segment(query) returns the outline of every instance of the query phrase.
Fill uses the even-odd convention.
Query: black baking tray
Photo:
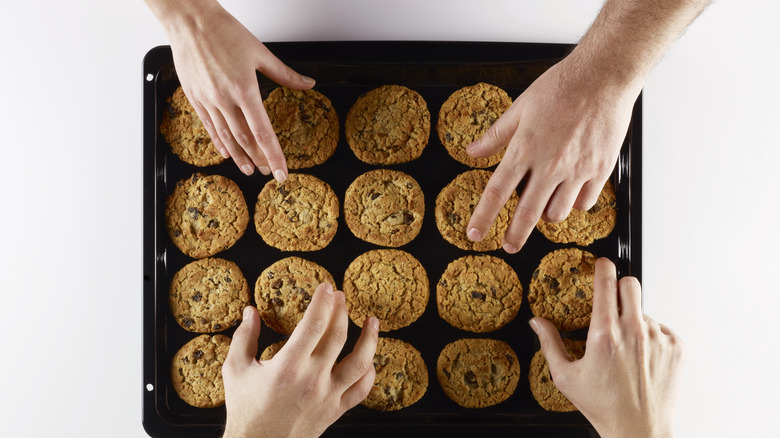
[[[279,58],[300,73],[317,79],[316,89],[331,99],[340,119],[341,133],[337,151],[325,164],[297,172],[312,174],[329,183],[342,203],[347,186],[360,174],[378,167],[359,162],[345,142],[342,128],[348,110],[361,94],[383,84],[400,84],[418,91],[427,102],[432,122],[430,141],[419,160],[387,167],[408,173],[419,182],[425,194],[426,213],[421,232],[415,240],[400,248],[414,255],[425,266],[431,285],[431,298],[424,314],[408,327],[380,334],[408,341],[422,352],[429,374],[429,387],[423,398],[414,405],[396,412],[378,412],[358,405],[330,427],[324,436],[352,436],[365,431],[375,436],[425,436],[435,432],[455,436],[513,436],[590,437],[598,435],[580,413],[553,413],[540,408],[530,393],[527,370],[539,342],[526,322],[532,317],[526,298],[531,275],[544,255],[556,249],[574,246],[551,243],[535,230],[520,253],[509,255],[500,250],[489,253],[504,259],[516,270],[523,286],[523,303],[516,319],[493,333],[476,334],[453,328],[438,316],[435,300],[435,286],[449,261],[474,252],[461,250],[443,240],[436,227],[433,214],[436,195],[453,177],[469,169],[448,156],[435,131],[439,108],[451,93],[463,86],[485,81],[502,87],[515,99],[544,71],[567,55],[574,46],[558,44],[431,42],[298,42],[265,44]],[[214,256],[237,262],[252,288],[261,271],[275,261],[294,254],[327,267],[340,287],[346,266],[361,253],[379,247],[354,238],[340,215],[337,233],[328,247],[314,252],[282,252],[265,244],[254,229],[252,218],[257,195],[269,178],[258,174],[243,176],[230,159],[219,165],[201,168],[179,161],[158,131],[167,98],[179,84],[169,46],[150,49],[143,62],[143,183],[144,195],[143,304],[143,426],[152,437],[220,437],[225,417],[225,408],[195,409],[178,398],[169,380],[169,366],[175,351],[198,334],[185,331],[174,320],[168,306],[168,289],[173,274],[193,260],[182,253],[170,240],[164,222],[165,201],[177,181],[197,172],[224,175],[236,182],[245,196],[251,219],[244,235],[233,247]],[[446,397],[436,379],[436,360],[441,349],[450,342],[465,337],[488,337],[507,341],[520,357],[522,373],[516,392],[504,403],[483,409],[463,409]],[[641,94],[635,105],[630,126],[611,179],[616,188],[618,213],[617,225],[611,235],[583,249],[616,261],[619,275],[641,276]],[[259,350],[283,337],[264,325],[260,335]],[[260,89],[264,98],[277,86],[259,74]],[[351,322],[346,351],[352,347],[360,330]],[[586,330],[563,335],[583,339]],[[234,327],[222,333],[233,336]]]

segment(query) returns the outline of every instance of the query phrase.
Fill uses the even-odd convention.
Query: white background
[[[141,1],[5,1],[0,16],[0,194],[0,322],[3,334],[0,436],[145,437],[141,424],[141,185],[141,60],[150,47],[167,43],[161,28]],[[646,313],[676,329],[688,345],[689,358],[677,421],[681,437],[769,436],[777,434],[780,386],[777,376],[780,239],[778,227],[780,172],[778,57],[780,2],[744,0],[715,2],[671,49],[649,78],[644,91],[644,280]],[[263,40],[409,39],[577,42],[599,9],[600,0],[516,1],[335,0],[231,1],[223,4]]]

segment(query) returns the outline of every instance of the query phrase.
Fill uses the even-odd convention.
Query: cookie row
[[[381,165],[399,164],[417,159],[429,142],[431,119],[427,104],[421,95],[415,91],[401,85],[385,85],[370,91],[359,97],[349,111],[345,123],[345,131],[347,143],[357,158],[366,163]],[[337,114],[330,100],[316,90],[294,90],[281,87],[272,91],[263,103],[290,169],[302,169],[321,164],[334,154],[339,139],[339,123]],[[459,89],[453,93],[441,107],[437,127],[439,138],[452,157],[468,166],[484,168],[497,164],[503,156],[503,150],[489,157],[473,158],[466,151],[466,146],[480,137],[512,104],[512,100],[504,90],[485,82]],[[221,163],[224,159],[216,150],[202,123],[180,86],[167,100],[169,104],[164,112],[160,130],[176,155],[185,162],[198,166],[207,166]]]

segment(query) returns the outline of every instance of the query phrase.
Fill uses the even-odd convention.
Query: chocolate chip
[[[268,279],[273,279],[275,275],[273,271],[268,271],[268,274],[267,275]]]
[[[396,372],[395,375],[396,379],[399,380],[400,380],[405,377],[405,374],[402,372]]]
[[[200,301],[202,297],[203,296],[199,293],[201,292],[196,292],[191,298],[192,300],[196,302],[200,302]]]
[[[479,292],[473,291],[471,293],[471,297],[476,299],[485,300],[485,295]]]
[[[541,376],[540,381],[543,383],[545,383],[549,380],[545,377],[547,376]]]
[[[575,294],[577,298],[584,299],[585,297],[585,293],[583,290],[579,289],[578,289]]]
[[[173,235],[176,237],[180,237],[181,236],[181,232],[178,230],[174,229],[173,231]]]
[[[192,215],[192,219],[197,219],[200,213],[200,211],[195,207],[190,207],[186,210]]]
[[[288,194],[289,192],[282,183],[277,187],[277,191],[283,196]]]
[[[203,317],[202,316],[200,320],[201,324],[206,324],[208,321]]]
[[[274,289],[279,289],[282,287],[283,283],[284,282],[280,279],[278,279],[272,283],[271,284],[271,288]]]
[[[497,291],[495,287],[493,286],[491,286],[491,293],[493,298],[496,298]]]
[[[580,270],[576,267],[571,267],[570,270],[571,273],[578,273],[579,271]]]
[[[369,197],[372,201],[377,199],[380,195],[379,193],[372,191],[369,193]]]
[[[510,365],[512,365],[514,361],[514,359],[511,355],[507,354],[505,356],[507,359]]]
[[[220,330],[221,328],[220,324],[214,324],[213,327],[214,330]]]
[[[533,272],[532,277],[532,279],[535,280],[538,278],[539,273],[539,269],[537,269]]]
[[[279,298],[275,297],[271,299],[271,304],[277,307],[280,307],[284,305],[284,301]]]
[[[187,328],[191,327],[194,322],[192,319],[188,318],[184,318],[182,321],[183,324],[185,328]]]
[[[214,219],[209,221],[208,226],[210,228],[218,228],[219,226],[219,222],[216,220]]]
[[[451,377],[451,374],[447,369],[443,368],[442,370],[445,375],[448,379]]]
[[[449,213],[447,216],[449,222],[453,225],[460,222],[460,217],[458,214],[454,213]]]
[[[476,375],[473,371],[469,371],[465,373],[464,377],[467,384],[472,385],[476,385],[477,381]]]
[[[192,175],[191,179],[194,183],[195,182],[200,178],[200,174],[198,173],[196,173]]]
[[[413,184],[411,182],[407,182],[406,184],[406,188],[410,190],[413,188]]]
[[[397,229],[393,229],[390,234],[392,235],[396,234],[401,230]]]
[[[414,222],[414,217],[412,213],[411,212],[405,211],[403,214],[403,223],[404,225],[408,225]]]
[[[446,288],[447,286],[448,288],[448,283],[445,279],[441,279],[439,283],[442,286]]]
[[[196,350],[193,354],[194,359],[199,359],[205,354],[200,350]]]
[[[185,356],[182,361],[184,364],[188,364],[189,362],[189,360],[187,356]],[[182,369],[178,370],[181,371],[181,370]]]
[[[445,135],[445,139],[448,141],[453,141],[454,139],[454,138],[450,132],[446,132]]]
[[[224,279],[225,282],[227,283],[231,283],[232,281],[232,279],[228,276],[227,275]]]

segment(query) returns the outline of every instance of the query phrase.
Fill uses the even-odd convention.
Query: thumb
[[[315,80],[306,76],[301,75],[278,59],[274,54],[261,43],[259,46],[259,55],[257,70],[264,74],[270,79],[280,85],[288,88],[301,90],[312,88],[315,84]]]
[[[514,106],[512,106],[491,126],[483,133],[481,137],[467,146],[466,149],[469,155],[479,158],[489,156],[499,152],[507,146],[515,133],[517,125],[517,118],[515,115]]]
[[[566,368],[571,365],[571,358],[565,347],[558,331],[553,324],[541,317],[535,317],[528,322],[539,338],[542,352],[549,365],[551,374],[555,375],[566,372]]]
[[[258,348],[257,342],[259,337],[261,325],[258,311],[253,306],[248,306],[244,309],[242,322],[236,330],[234,334],[226,360],[232,366],[242,367],[254,363]]]

